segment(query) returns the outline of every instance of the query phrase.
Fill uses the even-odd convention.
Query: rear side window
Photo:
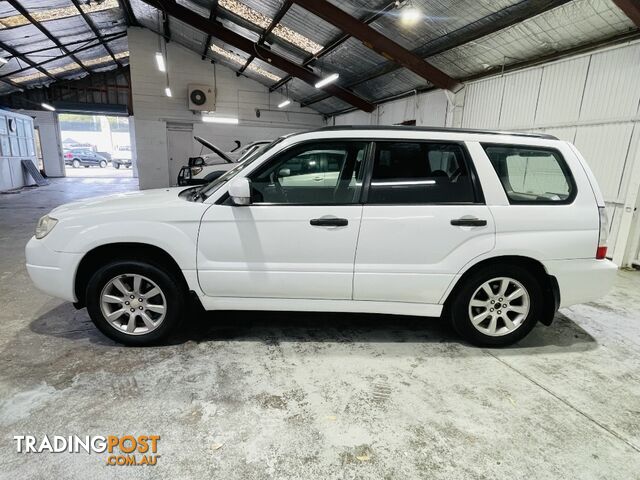
[[[474,203],[476,199],[472,178],[466,163],[463,146],[453,143],[407,142],[377,142],[376,147],[371,181],[368,194],[368,203],[381,204],[469,203]]]
[[[535,147],[494,145],[485,144],[483,147],[497,174],[511,203],[534,203],[555,204],[570,203],[575,196],[576,188],[568,167],[560,153],[556,150]]]

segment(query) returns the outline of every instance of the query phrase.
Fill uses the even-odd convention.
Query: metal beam
[[[207,18],[201,16],[190,9],[178,4],[173,0],[141,0],[144,2],[159,9],[198,30],[211,35],[232,46],[248,54],[254,54],[273,66],[298,78],[311,85],[315,85],[321,79],[318,75],[280,55],[274,53],[264,46],[258,44],[243,36],[216,23],[209,22]],[[350,91],[334,84],[330,84],[322,88],[326,92],[358,108],[368,112],[373,111],[374,105]]]
[[[56,50],[59,48],[56,46],[49,46],[45,47],[39,48],[32,50],[24,51],[20,52],[20,55],[27,55],[38,56],[34,54],[45,52],[51,50]],[[68,48],[80,44],[88,44],[96,41],[96,37],[90,37],[92,38],[87,38],[70,42],[67,42],[63,45]],[[111,37],[116,37],[120,38],[124,33],[126,36],[126,31],[121,31],[105,35],[102,37],[105,42],[108,42],[115,39]],[[46,57],[47,59],[52,58],[47,55]]]
[[[210,10],[209,18],[209,22],[214,23],[217,17],[218,5],[218,0],[214,0]],[[212,37],[209,33],[206,38],[204,47],[202,55],[202,60],[205,60],[207,58],[209,50],[211,43]]]
[[[280,22],[291,6],[294,0],[285,0],[285,1],[276,14],[273,18],[271,22],[261,35],[257,43],[261,45],[264,44],[265,39]],[[255,58],[255,55],[251,55],[243,66],[236,73],[239,77]]]
[[[106,51],[111,57],[116,65],[123,66],[116,58],[113,52],[104,39],[102,35],[89,15],[85,13],[83,9],[81,8],[79,0],[72,0],[73,3],[85,22],[89,27],[98,39],[100,43]]]
[[[307,66],[335,50],[339,46],[350,38],[352,35],[343,33],[332,40],[321,50],[317,53],[306,58],[303,62],[302,66]],[[376,12],[360,21],[366,24],[370,24],[392,9],[396,7],[396,0],[393,0]],[[290,81],[293,77],[287,76],[274,84],[268,89],[272,92],[280,88]]]
[[[139,26],[139,25],[129,1],[130,0],[118,0],[119,5],[124,12],[127,26]]]
[[[535,2],[522,1],[491,14],[442,36],[438,37],[431,41],[412,51],[417,56],[424,58],[439,54],[512,26],[542,13],[570,2],[572,0],[539,0]],[[402,68],[393,62],[385,62],[367,71],[357,78],[347,82],[347,87],[351,88]],[[301,102],[307,106],[325,99],[326,95],[316,95]]]
[[[163,13],[163,31],[166,44],[167,42],[168,44],[171,40],[171,36],[170,23],[169,15],[165,13]]]
[[[58,79],[46,70],[25,56],[24,56],[19,52],[11,47],[0,41],[0,48],[8,53],[14,57],[26,63],[31,67],[28,68],[35,68],[49,78],[53,80]]]
[[[616,5],[624,12],[626,16],[632,20],[636,26],[640,28],[640,2],[637,0],[613,0]]]
[[[59,40],[46,29],[41,23],[34,19],[26,9],[16,0],[8,0],[9,4],[22,15],[32,24],[37,28],[63,52],[81,67],[86,73],[91,73],[78,58],[61,44]]]
[[[431,65],[411,52],[363,22],[346,13],[325,0],[294,0],[297,4],[345,32],[362,41],[364,45],[385,57],[412,71],[437,87],[449,90],[455,89],[458,84],[456,80]]]

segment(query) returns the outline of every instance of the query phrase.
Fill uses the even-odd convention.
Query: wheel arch
[[[75,276],[74,289],[77,300],[75,306],[79,308],[85,306],[86,286],[93,272],[98,268],[115,260],[132,260],[145,261],[166,268],[179,279],[185,290],[188,291],[188,284],[181,269],[173,257],[165,250],[157,246],[149,244],[132,242],[120,242],[100,245],[86,253],[80,262]]]
[[[546,269],[540,261],[530,257],[514,255],[504,255],[484,259],[474,264],[464,271],[450,290],[444,302],[444,312],[448,312],[451,304],[457,293],[464,283],[466,279],[482,268],[491,266],[516,265],[526,269],[534,275],[539,282],[546,299],[544,311],[539,321],[546,325],[550,325],[557,310],[560,304],[560,293],[558,283],[555,277],[547,273]]]

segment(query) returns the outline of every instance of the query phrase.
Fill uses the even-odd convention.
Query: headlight
[[[38,221],[35,232],[35,236],[37,239],[41,239],[45,237],[54,227],[57,224],[58,220],[47,215],[41,217]]]
[[[202,167],[191,167],[191,172],[192,176],[194,175],[198,175],[203,169]]]

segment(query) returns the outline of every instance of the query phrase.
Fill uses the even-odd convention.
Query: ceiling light
[[[402,24],[407,25],[413,25],[419,21],[422,17],[422,14],[420,10],[414,7],[409,6],[403,9],[400,14],[400,19]]]
[[[335,73],[321,80],[315,84],[315,88],[321,88],[326,85],[335,81],[339,78],[339,73]]]
[[[292,103],[291,102],[291,101],[287,99],[288,100],[286,100],[282,102],[278,105],[278,108],[282,108],[287,106]]]
[[[165,95],[168,97],[172,97],[172,93],[170,87],[166,87],[165,90]]]
[[[203,115],[202,119],[204,122],[211,123],[233,124],[238,124],[239,122],[238,118],[224,117],[209,116],[205,116]]]
[[[41,102],[41,107],[42,107],[47,110],[52,111],[56,111],[56,109],[52,106],[49,104],[43,102],[42,104]]]
[[[155,52],[155,57],[158,68],[161,72],[166,72],[166,67],[163,54],[160,52]]]
[[[2,57],[0,57],[0,64],[4,64],[8,63],[8,60],[6,58]]]

